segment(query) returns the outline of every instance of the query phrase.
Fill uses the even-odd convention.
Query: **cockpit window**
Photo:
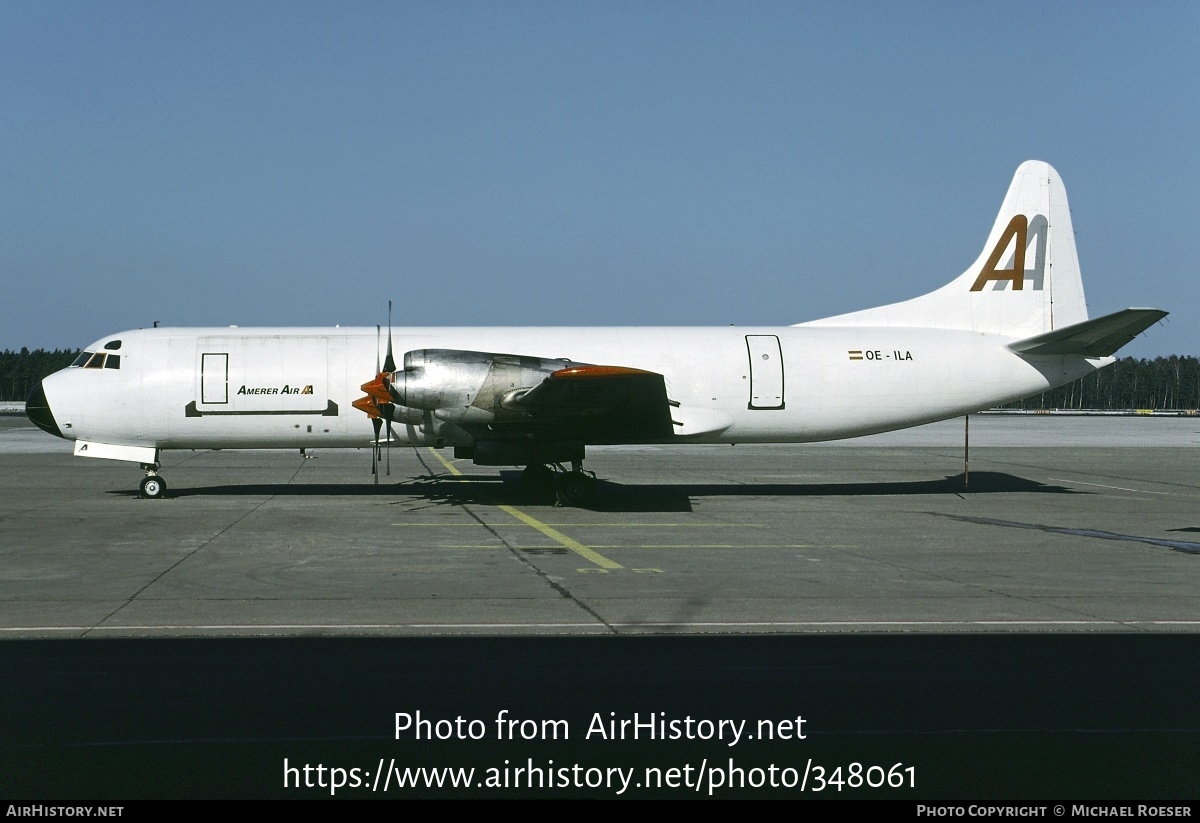
[[[83,351],[70,366],[75,367],[80,367],[92,369],[121,369],[121,355],[99,352]],[[121,341],[113,341],[119,345]]]
[[[115,351],[120,349],[122,344],[122,340],[113,340],[105,343],[104,347],[106,350]]]

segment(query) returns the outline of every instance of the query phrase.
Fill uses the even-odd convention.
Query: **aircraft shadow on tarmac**
[[[593,501],[585,508],[597,511],[626,512],[691,512],[693,497],[848,497],[1032,493],[1039,494],[1089,494],[1061,486],[1045,484],[1002,472],[973,472],[965,488],[962,474],[946,476],[940,480],[844,483],[702,483],[624,484],[599,481]],[[472,477],[413,477],[397,482],[341,484],[251,484],[185,487],[169,490],[168,498],[216,496],[380,496],[426,499],[431,502],[455,505],[543,505],[554,502],[552,492],[530,492],[519,485],[517,472],[501,472],[500,476]],[[134,496],[136,492],[126,489],[109,491],[115,495]]]

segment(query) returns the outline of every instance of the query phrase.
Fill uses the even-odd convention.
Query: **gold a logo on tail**
[[[1033,290],[1042,290],[1044,286],[1048,231],[1048,221],[1044,215],[1034,215],[1031,220],[1022,214],[1017,214],[1011,220],[992,251],[970,290],[981,292],[988,281],[994,282],[993,291],[1003,290],[1006,283],[1011,283],[1013,292],[1023,290],[1027,278]],[[1000,269],[995,268],[1011,247],[1006,268]],[[1032,256],[1033,269],[1025,269],[1026,262]],[[1030,242],[1037,243],[1031,256],[1029,246]]]

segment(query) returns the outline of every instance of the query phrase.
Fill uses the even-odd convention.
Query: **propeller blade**
[[[368,396],[357,401],[351,405],[367,413],[371,419],[374,430],[374,442],[372,446],[372,473],[375,478],[374,482],[378,484],[378,468],[381,461],[381,452],[380,433],[385,421],[387,429],[387,449],[386,472],[390,477],[390,455],[393,432],[392,426],[395,407],[391,400],[389,388],[391,375],[396,369],[393,352],[391,315],[392,311],[392,301],[388,301],[388,338],[386,358],[381,368],[380,359],[381,327],[377,324],[376,369],[376,378],[360,387]]]
[[[396,365],[393,354],[392,311],[392,301],[388,300],[388,336],[386,356],[384,364],[384,374],[380,375],[382,386],[388,394],[388,400],[390,401],[390,384],[391,376],[396,370]],[[390,477],[390,455],[393,431],[392,426],[395,407],[391,402],[387,402],[380,407],[386,420],[387,438],[388,447],[386,472]]]
[[[372,473],[376,486],[378,482],[379,436],[382,425],[379,415],[379,401],[368,393],[369,397],[362,400],[370,400],[371,411],[363,410],[367,412],[371,420],[374,431],[374,441],[372,445]],[[380,327],[377,323],[376,368],[376,375],[380,373]]]
[[[382,425],[382,422],[379,417],[373,417],[372,422],[375,434],[375,440],[372,446],[372,472],[375,478],[374,483],[378,484],[379,441],[379,436]]]
[[[387,415],[386,429],[387,431],[387,452],[386,473],[390,478],[390,457],[392,441],[392,413],[393,407],[389,404]]]
[[[384,364],[384,370],[390,375],[396,371],[396,364],[393,355],[392,314],[392,301],[388,300],[388,337],[386,358]]]

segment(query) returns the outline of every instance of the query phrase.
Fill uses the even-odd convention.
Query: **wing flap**
[[[576,364],[553,372],[534,388],[503,398],[504,408],[527,413],[538,429],[559,429],[575,438],[591,443],[649,441],[672,438],[674,432],[663,374],[626,367]]]
[[[1012,343],[1009,348],[1021,355],[1079,355],[1091,357],[1104,357],[1112,355],[1146,329],[1166,316],[1168,312],[1147,308],[1131,308],[1079,323]]]

